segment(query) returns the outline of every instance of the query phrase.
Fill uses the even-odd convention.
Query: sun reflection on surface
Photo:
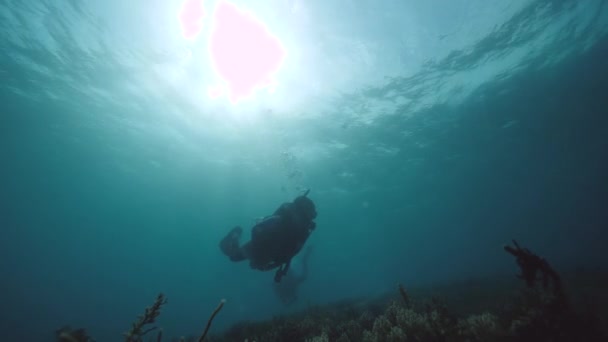
[[[201,0],[186,0],[182,5],[179,18],[184,38],[189,39],[194,39],[201,33],[206,24],[210,24],[209,35],[204,40],[208,48],[209,60],[215,73],[221,80],[220,85],[209,86],[209,98],[217,98],[225,94],[234,103],[251,96],[258,90],[267,89],[270,93],[276,88],[275,75],[283,63],[286,53],[279,39],[271,33],[265,25],[251,14],[241,9],[234,4],[227,1],[219,1],[211,13],[211,18],[203,23],[205,9]]]
[[[192,39],[196,38],[201,31],[203,26],[203,18],[205,14],[203,6],[202,0],[186,0],[182,5],[179,12],[179,20],[183,37],[187,39]]]

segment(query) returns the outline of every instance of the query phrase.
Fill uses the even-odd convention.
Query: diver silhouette
[[[270,216],[265,217],[251,229],[251,240],[240,246],[239,241],[243,231],[239,225],[232,229],[221,241],[219,245],[222,252],[233,262],[249,260],[251,268],[263,271],[267,271],[277,268],[274,279],[278,283],[288,272],[292,258],[299,253],[310,235],[317,225],[314,221],[317,215],[314,202],[307,197],[309,189],[302,195],[297,197],[291,202],[284,203]]]
[[[274,282],[274,290],[276,294],[284,305],[290,305],[298,299],[297,294],[299,286],[305,281],[307,280],[308,274],[308,260],[312,251],[312,247],[310,245],[306,250],[302,258],[302,270],[299,276],[292,272],[287,274],[281,283]]]

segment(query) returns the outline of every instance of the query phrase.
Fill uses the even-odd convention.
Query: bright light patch
[[[278,39],[269,32],[263,24],[239,9],[234,5],[223,1],[217,5],[213,17],[214,24],[209,40],[209,50],[211,59],[216,72],[223,80],[227,87],[228,94],[231,101],[235,102],[252,94],[256,89],[267,87],[274,83],[272,77],[278,70],[286,54]]]
[[[187,39],[193,39],[201,32],[203,25],[204,10],[203,9],[202,0],[186,0],[182,5],[179,14],[179,19],[182,31],[182,35]]]
[[[215,99],[220,97],[224,91],[221,86],[215,86],[213,87],[209,87],[208,92],[208,94],[211,99]]]

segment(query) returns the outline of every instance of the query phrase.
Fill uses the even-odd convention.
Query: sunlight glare
[[[257,89],[270,87],[273,83],[273,76],[278,70],[285,56],[285,52],[279,40],[268,31],[264,24],[260,22],[247,13],[228,2],[221,1],[216,8],[213,17],[214,22],[209,41],[209,50],[214,69],[227,85],[228,96],[233,103],[251,95]]]
[[[182,5],[179,14],[179,20],[181,27],[183,37],[187,39],[192,39],[196,38],[201,31],[203,26],[203,18],[205,14],[203,7],[202,0],[186,0]]]

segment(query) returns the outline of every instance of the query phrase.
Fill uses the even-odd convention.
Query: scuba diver
[[[317,225],[314,221],[317,215],[314,202],[307,197],[309,189],[304,194],[295,198],[293,202],[284,203],[270,216],[265,217],[251,229],[251,240],[241,246],[239,242],[243,229],[239,226],[234,227],[219,244],[221,250],[232,262],[239,262],[248,259],[252,269],[267,271],[278,268],[274,278],[275,282],[280,282],[282,277],[286,275],[289,269],[292,258],[299,253],[310,235]]]
[[[300,285],[307,279],[308,275],[308,260],[312,251],[312,247],[309,246],[303,256],[302,263],[302,271],[300,275],[297,275],[292,272],[286,275],[282,282],[278,283],[274,282],[274,290],[276,294],[283,303],[283,304],[288,306],[293,303],[297,300],[297,292]]]

